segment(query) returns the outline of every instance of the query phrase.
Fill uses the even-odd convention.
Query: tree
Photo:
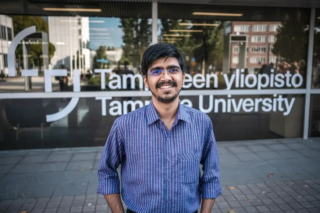
[[[98,59],[103,59],[107,60],[107,54],[106,56],[107,47],[105,46],[100,46],[96,51],[96,55],[94,57],[94,68],[99,68],[97,69],[105,68],[106,63],[105,65],[105,63],[97,62]]]
[[[12,16],[13,20],[13,23],[14,33],[17,34],[23,30],[27,28],[32,26],[36,26],[36,31],[39,32],[43,32],[48,33],[48,24],[43,18],[36,16]],[[37,66],[41,66],[43,63],[43,59],[42,44],[30,44],[29,47],[29,53],[31,56],[29,61]],[[50,41],[48,45],[49,57],[49,62],[51,61],[50,60],[54,55],[56,49],[54,45],[53,45]],[[16,53],[16,58],[20,58],[23,54],[22,46],[20,43],[16,49],[15,55]]]
[[[120,61],[123,63],[126,61],[136,67],[140,64],[144,51],[148,48],[151,41],[151,24],[147,18],[137,19],[139,18],[122,18],[120,21],[121,25],[119,26],[123,31],[123,41],[124,45],[122,45],[123,53],[122,57]]]
[[[308,34],[309,30],[306,30],[306,25],[300,21],[292,22],[294,21],[287,21],[282,23],[282,25],[277,29],[278,33],[276,36],[276,41],[273,46],[272,53],[279,56],[283,59],[288,62],[297,62],[302,59],[306,59],[307,53]]]
[[[172,43],[184,54],[186,58],[195,58],[196,62],[202,67],[204,63],[204,71],[210,65],[220,68],[222,68],[223,48],[223,36],[225,25],[222,21],[217,27],[213,26],[195,26],[191,24],[202,23],[203,25],[203,20],[190,20],[168,19],[161,19],[162,28],[161,29],[161,33],[162,41]],[[192,32],[188,33],[191,37],[168,37],[163,35],[168,34],[173,34],[172,29],[179,30],[199,30],[203,32]],[[192,67],[191,60],[186,61],[187,67]],[[188,23],[191,25],[181,25],[181,23]],[[186,36],[186,33],[179,33]],[[213,23],[209,22],[211,24]]]

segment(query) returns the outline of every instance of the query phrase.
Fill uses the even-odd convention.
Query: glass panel
[[[309,137],[320,137],[320,95],[311,95],[310,114],[309,131]]]
[[[115,119],[121,115],[132,111],[148,104],[151,97],[138,97],[136,98],[124,97],[122,98],[113,98],[110,100],[97,100],[94,98],[81,98],[72,112],[57,121],[47,122],[45,116],[55,113],[64,109],[70,101],[70,99],[26,99],[4,100],[0,100],[0,107],[3,111],[0,122],[0,150],[17,149],[67,147],[94,146],[103,146],[107,138],[112,125]],[[297,138],[302,137],[302,133],[304,105],[304,96],[298,95],[287,95],[269,96],[263,95],[219,96],[181,96],[180,99],[182,103],[207,113],[212,121],[217,141],[282,138]]]
[[[159,4],[159,25],[158,36],[159,42],[166,42],[171,43],[178,47],[185,56],[187,67],[186,72],[193,76],[198,73],[203,75],[212,74],[217,74],[219,79],[218,85],[213,85],[214,88],[225,89],[229,79],[225,75],[241,74],[245,75],[239,87],[233,89],[280,89],[284,88],[288,89],[305,88],[306,65],[308,37],[309,10],[302,9],[270,8],[231,7],[213,6],[166,4]],[[209,89],[204,86],[196,89]],[[261,83],[262,78],[267,83]],[[239,72],[235,71],[239,68]]]
[[[114,6],[112,11],[107,10],[98,16],[93,17],[87,16],[70,16],[69,13],[64,13],[69,16],[52,16],[0,15],[1,23],[6,25],[1,25],[2,39],[0,43],[0,70],[5,81],[0,82],[0,92],[45,92],[45,70],[52,69],[67,69],[67,76],[52,76],[46,84],[52,85],[52,92],[67,91],[72,91],[74,79],[74,70],[80,70],[81,86],[80,91],[95,91],[108,90],[109,75],[113,73],[120,76],[126,74],[138,74],[140,71],[140,66],[142,55],[151,42],[151,3],[145,4],[136,3],[132,9],[142,6],[139,10],[130,12],[131,9],[126,8],[126,2],[121,3],[106,3]],[[27,28],[32,26],[36,26],[36,32],[27,36],[20,42],[15,51],[14,56],[15,69],[13,71],[14,77],[9,77],[8,61],[7,57],[12,38]],[[101,74],[93,72],[96,69],[109,69],[112,71],[106,75],[106,85],[102,89],[101,82]],[[36,70],[36,76],[28,77],[24,77],[21,70],[30,69]],[[123,13],[124,7],[130,13]],[[56,12],[49,12],[46,14],[56,14]],[[132,89],[136,90],[135,85]]]
[[[317,11],[316,9],[316,14],[315,27],[314,31],[315,31],[314,37],[313,56],[313,69],[312,78],[313,82],[312,87],[316,89],[319,89],[320,87],[320,9],[318,9]]]

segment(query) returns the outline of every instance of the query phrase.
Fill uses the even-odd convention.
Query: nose
[[[171,80],[172,78],[168,71],[169,70],[164,70],[162,77],[163,80]]]

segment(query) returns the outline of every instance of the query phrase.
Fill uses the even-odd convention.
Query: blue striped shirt
[[[137,212],[193,212],[199,209],[201,198],[217,198],[221,193],[219,165],[216,142],[214,136],[212,124],[210,118],[205,114],[199,111],[181,104],[179,106],[175,120],[169,132],[164,123],[159,117],[152,102],[150,104],[120,117],[116,119],[113,125],[102,154],[98,171],[99,184],[97,192],[104,195],[109,194],[120,193],[120,183],[117,171],[118,166],[121,164],[121,196],[128,209]],[[200,178],[200,162],[203,166],[203,174]]]

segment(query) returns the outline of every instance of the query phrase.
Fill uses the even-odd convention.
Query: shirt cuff
[[[97,191],[98,194],[106,195],[109,194],[120,194],[120,183],[118,179],[101,179],[103,180],[99,180],[99,183]]]
[[[212,181],[214,182],[202,183],[202,199],[214,199],[218,197],[222,192],[221,186],[219,181]]]

